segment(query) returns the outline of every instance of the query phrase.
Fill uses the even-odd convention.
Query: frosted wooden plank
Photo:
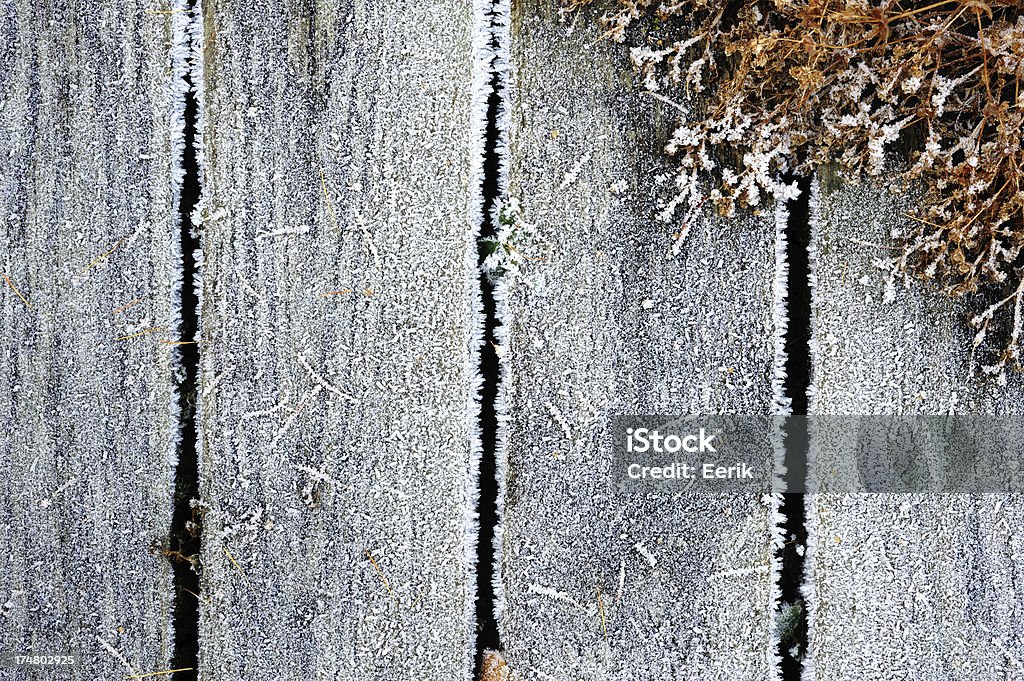
[[[178,1],[176,14],[153,14],[151,2],[111,0],[71,4],[21,0],[5,4],[0,32],[0,240],[5,246],[0,259],[0,283],[0,409],[0,548],[0,655],[82,653],[74,669],[6,669],[2,678],[40,678],[54,673],[69,679],[111,679],[168,668],[171,655],[172,565],[155,550],[169,544],[178,433],[178,396],[174,386],[177,338],[180,267],[178,212],[186,20]]]
[[[524,679],[771,679],[776,673],[773,633],[775,512],[772,500],[751,494],[726,497],[612,493],[605,437],[610,417],[617,414],[770,413],[782,407],[776,347],[784,321],[774,312],[781,290],[775,214],[725,220],[703,211],[677,256],[669,260],[671,226],[657,222],[656,175],[672,169],[660,153],[675,112],[637,90],[623,48],[600,41],[594,15],[580,16],[574,25],[559,23],[555,3],[521,2],[512,7],[508,145],[508,194],[522,204],[518,228],[506,238],[521,258],[520,271],[503,284],[504,362],[504,510],[499,549],[500,635],[511,674]]]
[[[809,546],[806,581],[810,635],[806,669],[809,679],[855,681],[863,679],[1004,680],[1024,675],[1024,600],[1018,586],[1024,576],[1024,503],[1019,495],[823,495],[807,497]],[[898,280],[890,289],[875,260],[888,260],[898,246],[890,234],[907,229],[904,216],[919,198],[912,194],[897,197],[872,185],[852,186],[825,172],[820,193],[813,197],[814,296],[812,414],[1022,414],[1021,376],[1012,376],[1005,388],[971,374],[969,351],[973,334],[964,322],[971,309],[933,288],[915,284],[906,289]]]
[[[253,3],[204,2],[202,36],[203,163],[202,250],[201,470],[204,523],[200,665],[204,679],[467,679],[471,673],[474,637],[477,369],[479,322],[476,240],[479,218],[479,151],[483,100],[485,44],[481,12],[468,0],[435,0],[386,3],[295,3],[264,0]]]

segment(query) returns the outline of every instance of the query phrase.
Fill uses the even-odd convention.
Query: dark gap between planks
[[[785,229],[789,269],[787,287],[788,328],[785,336],[786,364],[785,394],[792,399],[792,413],[797,416],[807,415],[808,405],[807,391],[810,383],[811,288],[808,249],[810,242],[810,212],[809,207],[810,177],[787,177],[786,182],[799,181],[800,197],[788,203],[789,219]],[[785,517],[785,542],[781,551],[782,567],[780,576],[781,606],[792,614],[785,627],[780,627],[779,655],[783,681],[800,681],[802,656],[806,652],[807,638],[806,612],[800,591],[804,575],[804,557],[802,553],[806,540],[804,493],[788,493],[783,495],[782,513]],[[799,423],[792,421],[787,422],[786,466],[791,475],[803,475],[806,470],[806,424],[802,418]],[[786,479],[791,487],[802,487],[803,481]],[[797,655],[790,653],[795,646]]]
[[[175,500],[170,537],[170,556],[173,563],[174,603],[172,668],[189,670],[173,673],[174,681],[192,681],[198,678],[200,576],[198,572],[200,545],[200,519],[193,514],[192,500],[199,497],[196,412],[199,348],[197,344],[179,345],[181,365],[178,381],[181,434],[175,478]],[[180,338],[185,341],[194,339],[198,324],[199,302],[195,287],[197,272],[195,253],[200,244],[192,222],[192,213],[200,197],[199,171],[196,154],[197,101],[190,75],[185,76],[188,87],[185,105],[184,147],[182,158],[184,173],[179,209],[181,247],[183,259]],[[194,0],[188,11],[195,12]]]
[[[480,270],[479,274],[484,316],[484,343],[481,349],[479,371],[482,378],[479,421],[480,433],[479,496],[477,509],[479,516],[479,535],[477,539],[476,640],[473,678],[480,678],[484,650],[501,650],[495,613],[496,597],[493,581],[497,556],[494,545],[495,528],[497,524],[498,485],[496,473],[497,423],[496,403],[500,374],[496,343],[495,330],[499,325],[496,315],[493,283]],[[492,208],[500,195],[498,142],[499,136],[497,122],[500,99],[498,73],[492,70],[487,106],[482,188],[483,196],[483,222],[480,238],[493,236],[496,230],[491,216]],[[478,256],[481,266],[487,255],[486,246],[480,241]],[[492,47],[498,49],[497,38],[492,40]]]

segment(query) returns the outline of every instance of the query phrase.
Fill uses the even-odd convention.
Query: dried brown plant
[[[484,652],[480,673],[480,681],[511,681],[511,674],[500,652],[492,650],[488,650]]]
[[[695,212],[708,200],[730,215],[738,206],[757,206],[764,198],[791,199],[797,188],[779,180],[788,173],[805,174],[824,163],[837,163],[852,173],[883,177],[901,187],[922,186],[928,194],[894,266],[902,272],[938,282],[953,296],[980,291],[989,301],[969,322],[976,328],[975,347],[989,348],[983,370],[1004,379],[1007,366],[1019,368],[1024,282],[1020,249],[1024,240],[1021,133],[1024,101],[1024,3],[1013,0],[730,0],[562,0],[565,13],[601,1],[607,39],[632,43],[631,58],[646,88],[657,96],[677,103],[688,112],[666,147],[678,160],[674,196],[666,203],[662,219]]]

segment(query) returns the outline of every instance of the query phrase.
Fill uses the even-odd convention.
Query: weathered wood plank
[[[483,19],[470,0],[318,3],[268,0],[244,2],[203,2],[202,127],[204,160],[201,399],[201,468],[204,521],[200,665],[205,679],[467,679],[471,674],[474,634],[477,371],[479,320],[476,262],[483,85],[486,81]]]
[[[717,497],[666,493],[613,493],[605,437],[611,416],[621,414],[771,413],[776,407],[776,340],[782,332],[774,311],[778,294],[775,215],[719,219],[705,211],[675,259],[669,259],[671,228],[656,221],[657,174],[671,171],[661,152],[674,112],[636,89],[624,49],[601,41],[595,16],[579,16],[575,24],[559,24],[556,2],[513,2],[508,127],[508,195],[521,203],[520,225],[506,238],[523,259],[519,273],[506,278],[501,290],[504,331],[502,531],[498,538],[501,639],[512,674],[524,679],[775,679],[773,539],[776,529],[773,502],[753,494]]]
[[[174,381],[175,347],[159,341],[176,340],[180,263],[178,219],[185,27],[180,1],[175,15],[149,13],[153,3],[133,0],[58,3],[41,0],[6,2],[0,24],[0,236],[4,245],[0,299],[0,409],[0,655],[82,652],[76,669],[5,670],[3,678],[111,679],[167,668],[171,653],[172,568],[154,549],[168,544],[179,423]]]
[[[1024,577],[1024,501],[1016,495],[821,495],[807,496],[809,546],[806,580],[810,633],[809,652],[805,665],[809,679],[855,681],[870,679],[988,680],[1018,678],[1024,673],[1024,599],[1018,587]],[[844,185],[828,174],[822,191],[813,200],[814,293],[812,414],[1022,414],[1021,376],[1013,376],[1005,388],[970,373],[971,333],[964,321],[970,310],[932,287],[895,285],[893,301],[885,302],[887,285],[874,261],[890,259],[898,246],[891,237],[893,229],[906,230],[903,216],[918,198],[911,194],[896,196],[872,186]]]

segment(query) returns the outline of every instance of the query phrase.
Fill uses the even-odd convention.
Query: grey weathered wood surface
[[[806,581],[810,635],[806,672],[809,679],[855,681],[863,679],[994,680],[1024,678],[1024,531],[1024,502],[1020,495],[822,495],[807,497],[809,540]],[[960,413],[1020,415],[1024,407],[1021,376],[1015,374],[1004,388],[970,373],[971,330],[964,324],[969,308],[934,289],[915,284],[906,289],[897,281],[894,300],[884,303],[886,282],[874,261],[890,259],[898,245],[891,237],[893,229],[906,230],[905,216],[917,199],[914,195],[895,196],[872,185],[853,186],[827,174],[813,217],[814,276],[812,414],[939,414]]]
[[[524,258],[521,271],[502,286],[503,356],[503,514],[498,546],[499,631],[509,667],[519,679],[771,679],[775,674],[773,631],[773,506],[754,494],[718,498],[665,493],[612,493],[605,437],[609,418],[615,414],[770,413],[774,408],[772,375],[777,360],[775,215],[722,220],[703,213],[678,256],[668,259],[671,227],[657,222],[656,174],[671,171],[660,150],[675,112],[637,90],[623,49],[600,40],[595,16],[579,16],[575,24],[559,23],[556,2],[513,2],[508,103],[508,195],[522,203],[522,227],[510,243]]]
[[[173,506],[173,479],[178,431],[178,403],[174,383],[175,347],[158,341],[176,340],[180,262],[177,209],[185,37],[184,16],[149,13],[153,3],[129,0],[66,3],[20,0],[6,4],[0,23],[0,240],[4,244],[0,269],[9,282],[0,279],[0,407],[0,655],[82,653],[75,669],[0,669],[0,678],[114,679],[167,668],[171,651],[172,572],[170,563],[153,550],[167,544]]]
[[[474,644],[477,362],[480,328],[476,263],[482,106],[484,35],[471,0],[412,0],[388,3],[206,2],[202,6],[202,283],[200,396],[203,523],[200,665],[203,679],[466,679],[471,675]]]

